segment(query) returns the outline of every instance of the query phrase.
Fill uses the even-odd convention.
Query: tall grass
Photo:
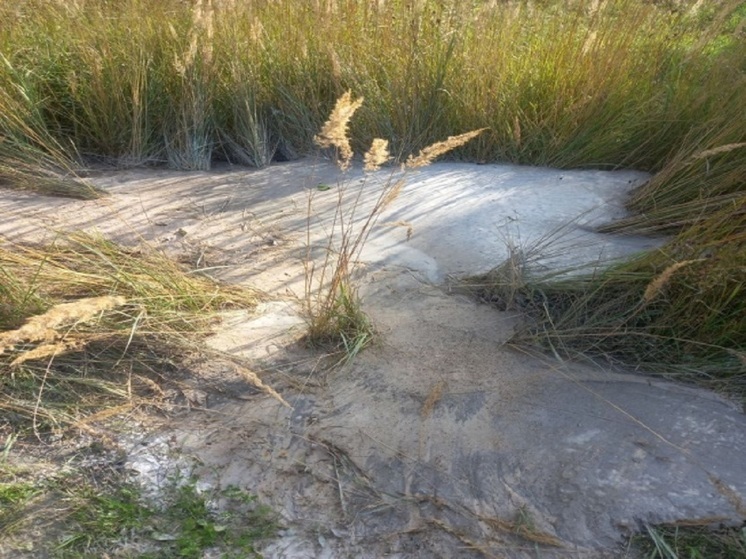
[[[746,397],[746,293],[743,286],[746,275],[746,194],[743,181],[743,157],[740,161],[734,154],[745,147],[739,144],[729,144],[692,155],[690,147],[637,192],[630,204],[643,212],[606,229],[636,232],[672,232],[670,240],[660,249],[616,265],[567,278],[540,277],[528,266],[508,267],[513,274],[501,273],[509,261],[480,281],[491,300],[523,308],[532,319],[513,341],[520,344],[539,345],[559,356],[603,358],[623,366],[705,384],[742,398]]]
[[[313,148],[312,140],[338,96],[349,88],[369,100],[353,127],[354,149],[362,153],[376,136],[391,139],[391,152],[404,157],[460,130],[489,127],[491,131],[456,155],[464,159],[569,166],[628,166],[658,171],[694,130],[724,122],[743,125],[743,2],[665,2],[618,0],[603,2],[492,2],[480,0],[354,2],[339,0],[321,2],[197,0],[191,2],[136,0],[114,3],[90,0],[44,2],[23,0],[0,6],[0,55],[0,117],[3,123],[0,159],[8,158],[9,139],[19,140],[53,158],[79,164],[97,158],[119,163],[166,162],[175,168],[204,169],[220,158],[261,166],[280,143],[301,153]]]

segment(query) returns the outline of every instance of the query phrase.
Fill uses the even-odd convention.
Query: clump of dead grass
[[[134,249],[121,247],[101,237],[84,233],[69,233],[46,245],[0,245],[0,277],[14,279],[2,284],[3,303],[0,309],[0,363],[10,374],[0,375],[0,408],[4,413],[3,422],[22,432],[30,423],[38,437],[72,427],[93,431],[91,424],[122,413],[148,407],[170,409],[168,386],[177,386],[189,366],[183,364],[200,356],[199,340],[211,332],[219,310],[234,308],[252,309],[258,296],[250,289],[221,285],[187,271],[146,244]],[[247,382],[286,405],[282,397],[245,366],[240,371]]]

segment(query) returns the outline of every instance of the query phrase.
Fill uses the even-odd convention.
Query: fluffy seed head
[[[370,149],[364,154],[364,169],[367,171],[374,171],[379,169],[384,164],[391,159],[388,149],[389,141],[377,138],[372,141]]]
[[[454,149],[463,145],[483,132],[487,128],[483,128],[455,136],[449,136],[446,141],[437,142],[425,148],[416,156],[409,156],[405,164],[405,168],[417,168],[429,165],[438,157]]]
[[[353,154],[348,137],[348,128],[349,122],[356,111],[363,103],[363,98],[353,99],[349,90],[338,99],[332,112],[329,118],[324,125],[320,133],[314,137],[314,141],[319,147],[326,148],[335,147],[338,151],[338,164],[343,171],[349,167]]]

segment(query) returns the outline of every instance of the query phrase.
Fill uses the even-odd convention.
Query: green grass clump
[[[254,496],[233,486],[223,491],[213,490],[206,493],[197,490],[194,483],[180,483],[175,481],[164,490],[157,504],[145,502],[136,486],[120,484],[103,492],[91,486],[68,492],[68,529],[57,549],[56,555],[62,559],[78,559],[100,557],[103,552],[112,552],[118,549],[126,556],[157,559],[181,558],[186,559],[200,559],[208,549],[217,550],[220,557],[261,557],[254,547],[261,541],[273,537],[278,528],[276,516],[265,506],[257,504]],[[138,544],[128,552],[127,545]],[[221,505],[219,510],[214,505],[219,501]],[[147,551],[135,552],[138,547]]]
[[[35,484],[28,481],[0,481],[0,534],[11,531],[20,518],[19,510],[20,512],[30,500],[39,493],[39,489]],[[5,478],[4,469],[0,465],[0,479]]]
[[[140,500],[139,492],[136,487],[123,484],[116,487],[100,488],[84,485],[61,496],[67,507],[66,524],[72,528],[59,542],[56,555],[71,558],[94,557],[104,550],[106,545],[116,544],[118,539],[123,538],[131,539],[136,532],[142,532],[153,518],[154,511]]]

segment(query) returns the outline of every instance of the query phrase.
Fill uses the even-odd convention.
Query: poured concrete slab
[[[225,169],[209,173],[131,170],[94,179],[112,194],[107,200],[82,202],[8,193],[0,200],[0,234],[11,240],[40,239],[46,227],[94,229],[123,242],[151,241],[226,280],[260,286],[271,295],[255,314],[232,313],[210,342],[215,348],[250,360],[294,407],[289,410],[269,398],[252,396],[188,413],[163,432],[133,446],[129,462],[146,483],[166,479],[161,470],[189,466],[204,484],[237,485],[255,493],[282,514],[287,530],[263,552],[266,557],[423,557],[594,558],[624,556],[620,541],[647,522],[738,523],[746,519],[746,420],[736,405],[711,393],[645,377],[517,353],[504,346],[520,318],[444,292],[445,278],[487,271],[507,256],[511,245],[528,252],[538,272],[579,265],[596,265],[658,245],[661,240],[596,234],[592,227],[624,215],[623,196],[647,176],[638,172],[563,171],[512,166],[437,164],[406,176],[405,186],[380,218],[361,254],[361,292],[381,339],[346,367],[329,372],[319,367],[319,357],[298,343],[304,331],[299,301],[304,292],[304,257],[320,262],[330,241],[338,241],[334,218],[339,203],[357,232],[384,189],[400,178],[396,171],[367,176],[356,170],[343,176],[327,162],[308,160],[255,171]]]

